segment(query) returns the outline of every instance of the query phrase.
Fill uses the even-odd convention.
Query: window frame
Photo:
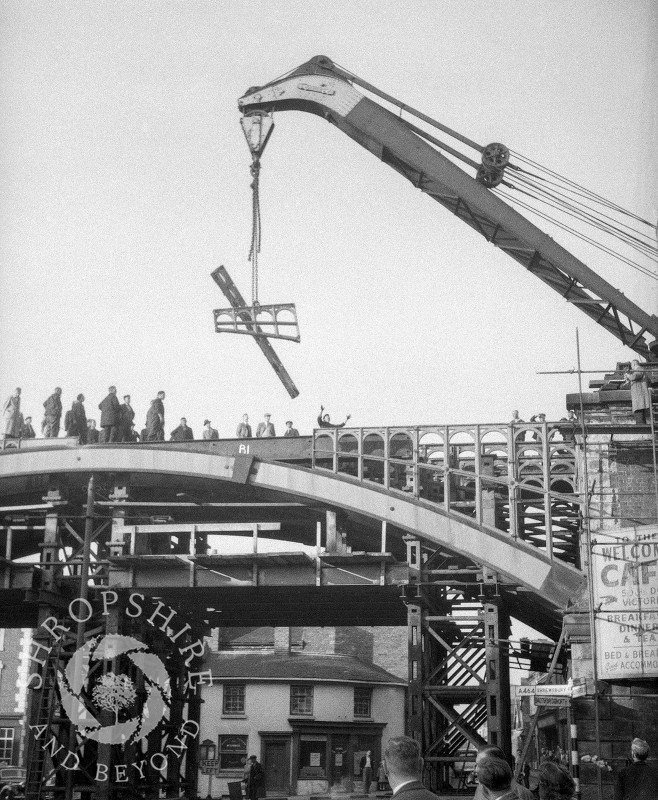
[[[16,729],[12,727],[4,727],[0,727],[0,761],[7,761],[10,766],[12,765],[13,761],[14,749],[16,738]],[[8,756],[6,753],[8,749]]]
[[[312,716],[314,712],[314,688],[313,684],[290,684],[290,716]],[[310,702],[304,704],[309,706],[311,710],[299,710],[293,705],[302,699]],[[294,692],[299,692],[304,689],[305,695],[298,694],[296,697]]]
[[[239,716],[245,716],[246,712],[246,683],[230,683],[224,683],[222,689],[222,716],[230,716],[234,717]],[[239,710],[230,708],[226,700],[233,702],[238,698],[235,697],[231,698],[227,696],[227,690],[242,690],[238,693],[241,694],[241,707]]]
[[[244,772],[244,766],[247,760],[248,746],[248,734],[219,734],[217,741],[217,755],[219,770],[223,772]],[[224,750],[222,747],[222,742],[229,739],[239,739],[244,741],[244,750]],[[229,755],[236,756],[239,754],[241,764],[232,766],[226,766],[222,763],[223,759],[223,755]]]
[[[373,689],[369,686],[354,686],[353,703],[353,717],[361,719],[372,719],[373,697]],[[357,699],[357,692],[367,693],[367,713],[361,713],[356,710],[359,703],[366,703],[364,697]]]

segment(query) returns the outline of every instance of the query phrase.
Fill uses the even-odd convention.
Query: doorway
[[[290,787],[290,738],[280,738],[265,739],[263,743],[263,766],[265,773],[265,786],[268,794],[288,794]]]

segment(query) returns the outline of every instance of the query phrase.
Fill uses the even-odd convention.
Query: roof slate
[[[365,663],[351,656],[337,655],[320,655],[297,653],[247,654],[246,653],[211,653],[205,660],[204,667],[210,669],[213,677],[217,679],[253,679],[280,681],[285,680],[300,680],[399,685],[406,686],[405,682],[380,667]]]

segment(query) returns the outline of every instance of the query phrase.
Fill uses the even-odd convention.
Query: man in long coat
[[[156,398],[152,401],[149,409],[147,413],[145,431],[146,429],[146,437],[145,441],[164,441],[164,425],[165,411],[163,402],[165,395],[165,391],[159,391]]]
[[[120,430],[119,441],[129,442],[134,441],[132,437],[132,427],[135,416],[135,412],[131,405],[131,399],[130,395],[125,395],[123,398],[124,402],[120,407]]]
[[[63,390],[59,387],[56,387],[53,394],[43,403],[44,409],[44,419],[42,427],[45,438],[54,438],[58,437],[59,433],[62,410],[61,395]]]
[[[5,402],[3,406],[4,424],[4,438],[19,438],[21,431],[20,396],[22,389],[17,387],[14,392]]]
[[[632,369],[624,375],[626,380],[630,382],[631,400],[632,410],[638,424],[643,424],[650,422],[651,410],[651,398],[647,375],[644,369],[636,359],[632,363]]]
[[[98,407],[101,412],[100,425],[103,432],[102,442],[113,442],[118,440],[118,436],[121,416],[120,410],[121,406],[117,397],[117,390],[115,386],[108,387],[108,394],[101,402]]]
[[[263,767],[258,761],[256,755],[251,755],[248,760],[249,770],[246,776],[246,796],[247,800],[256,800],[266,796],[265,782],[265,775]]]
[[[83,404],[85,399],[83,394],[79,394],[73,403],[71,409],[67,414],[68,424],[66,428],[66,432],[68,436],[78,436],[80,443],[85,444],[87,441],[87,423],[86,412]]]

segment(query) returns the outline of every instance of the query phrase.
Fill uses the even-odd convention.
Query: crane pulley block
[[[274,123],[272,115],[262,111],[254,111],[242,116],[240,122],[244,134],[251,153],[254,159],[258,159],[262,153],[272,132],[274,127]]]

